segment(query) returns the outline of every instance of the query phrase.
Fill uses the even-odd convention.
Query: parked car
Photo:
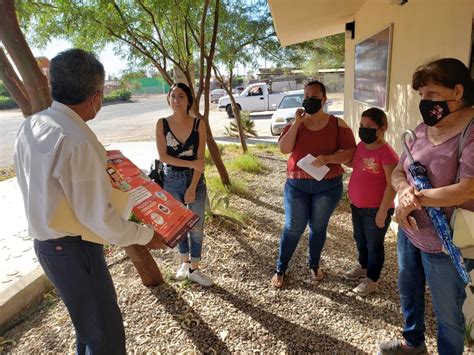
[[[237,86],[234,90],[235,93],[240,95],[245,89],[245,87],[243,86]]]
[[[235,100],[239,110],[253,112],[275,110],[285,94],[283,93],[274,93],[270,94],[269,89],[266,83],[256,83],[250,85],[239,95],[235,96]],[[226,110],[228,117],[233,117],[233,113],[229,96],[224,96],[219,99],[218,107],[222,110]]]
[[[302,103],[304,94],[304,90],[288,91],[282,99],[275,113],[272,115],[270,123],[270,131],[272,135],[277,135],[281,134],[286,125],[294,120],[295,116],[295,113],[298,108],[302,107]]]
[[[272,115],[270,123],[270,131],[272,135],[277,135],[281,134],[286,125],[294,121],[295,117],[296,110],[302,106],[304,95],[304,90],[295,90],[286,92],[278,107],[276,112]],[[323,107],[324,112],[328,112],[329,106],[333,103],[329,100],[327,100]]]
[[[210,100],[211,104],[213,102],[218,103],[219,99],[224,96],[226,95],[226,91],[223,89],[215,89],[210,92]]]

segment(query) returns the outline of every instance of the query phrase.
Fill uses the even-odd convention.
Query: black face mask
[[[450,101],[457,101],[455,100],[437,101],[425,100],[421,100],[419,106],[420,112],[423,118],[424,123],[429,126],[434,126],[443,119],[451,113],[453,113],[449,109],[447,102]]]
[[[361,140],[362,141],[367,144],[369,144],[374,143],[377,139],[378,138],[376,135],[377,129],[375,128],[360,127],[359,130],[359,136]]]
[[[302,105],[305,110],[305,112],[309,114],[314,114],[321,110],[322,104],[322,99],[319,99],[311,97],[309,98],[304,99]]]

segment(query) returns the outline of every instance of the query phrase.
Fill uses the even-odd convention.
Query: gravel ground
[[[389,232],[386,241],[386,262],[377,294],[364,298],[350,292],[358,283],[345,280],[342,275],[357,260],[347,200],[343,200],[330,221],[329,232],[322,259],[322,267],[328,277],[320,283],[311,282],[309,270],[306,265],[307,245],[307,231],[303,237],[291,263],[284,290],[274,290],[269,282],[274,270],[279,238],[283,223],[282,192],[284,182],[285,161],[283,157],[262,152],[258,154],[266,167],[266,173],[258,176],[243,175],[239,178],[248,179],[251,196],[243,197],[231,196],[231,206],[245,214],[249,221],[243,225],[228,218],[216,217],[207,224],[202,268],[214,278],[216,285],[208,290],[192,283],[173,281],[172,276],[178,266],[179,261],[176,250],[152,252],[167,280],[167,285],[151,288],[142,286],[132,264],[121,249],[113,247],[106,251],[124,319],[128,351],[140,353],[219,353],[240,352],[251,353],[300,352],[323,353],[376,353],[379,340],[400,337],[402,324],[397,287],[396,242],[394,233]],[[75,344],[74,331],[64,306],[53,291],[29,312],[19,324],[3,335],[3,353],[73,353]],[[430,353],[435,351],[436,327],[430,301],[427,301],[426,329],[427,343]]]

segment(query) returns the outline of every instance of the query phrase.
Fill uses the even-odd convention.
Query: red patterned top
[[[295,141],[295,144],[287,163],[287,177],[291,179],[312,179],[312,177],[297,166],[297,162],[308,154],[312,154],[315,157],[322,155],[329,155],[333,154],[340,149],[349,149],[357,147],[352,130],[347,127],[340,127],[338,124],[338,118],[334,116],[330,116],[329,120],[325,127],[319,130],[310,130],[303,124],[300,125]],[[343,174],[344,170],[340,164],[328,164],[330,170],[323,179],[330,179]],[[291,124],[286,126],[279,139],[285,135],[291,126]]]

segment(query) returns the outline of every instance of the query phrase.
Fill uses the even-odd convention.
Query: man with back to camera
[[[58,291],[68,310],[75,328],[78,354],[125,354],[125,336],[122,317],[118,306],[114,285],[103,254],[103,245],[84,241],[79,236],[67,236],[48,227],[48,223],[59,201],[66,199],[80,222],[109,243],[121,246],[136,244],[144,245],[151,249],[166,248],[160,236],[151,229],[123,219],[110,204],[112,186],[106,171],[106,151],[86,122],[94,118],[101,108],[105,75],[103,66],[93,54],[79,49],[71,49],[60,53],[50,61],[50,82],[53,101],[49,108],[26,119],[19,130],[15,144],[14,158],[17,177],[23,197],[30,236],[34,237],[34,246],[37,257],[46,274]]]

